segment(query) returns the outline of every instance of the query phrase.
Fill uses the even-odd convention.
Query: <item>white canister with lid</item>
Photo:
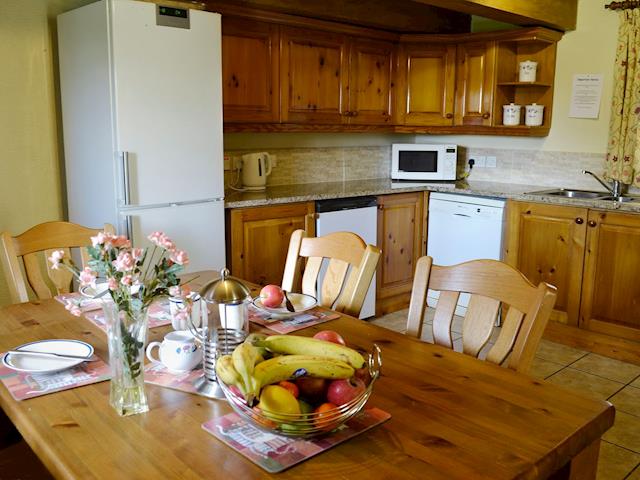
[[[508,126],[516,126],[520,124],[521,110],[521,106],[513,103],[508,104],[510,105],[503,105],[503,125]]]
[[[538,63],[534,61],[528,60],[519,63],[519,82],[535,82],[536,80],[537,67]]]
[[[530,105],[526,105],[525,110],[525,125],[530,126],[538,126],[542,125],[543,121],[544,106],[533,103]]]

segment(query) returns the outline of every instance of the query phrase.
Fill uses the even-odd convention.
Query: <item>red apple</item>
[[[331,403],[335,404],[339,406],[349,402],[361,394],[367,389],[364,383],[361,379],[352,377],[351,379],[347,379],[335,380],[330,383],[327,393],[327,400]]]
[[[299,396],[310,401],[311,403],[324,402],[328,384],[326,379],[321,378],[307,377],[298,377],[295,382],[299,389]]]
[[[284,299],[284,294],[281,288],[276,285],[271,284],[263,287],[260,292],[260,296],[262,304],[266,307],[271,308],[275,308],[281,305]]]
[[[313,338],[330,342],[343,345],[346,345],[346,343],[340,334],[334,331],[330,330],[324,330],[314,334]]]
[[[361,379],[365,384],[366,385],[368,385],[371,381],[371,377],[370,373],[369,368],[366,364],[365,366],[359,369],[356,369],[354,373],[354,377]]]

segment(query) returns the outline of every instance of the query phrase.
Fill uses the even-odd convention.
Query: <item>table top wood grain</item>
[[[380,426],[277,475],[281,478],[345,479],[366,478],[495,479],[546,478],[594,444],[613,423],[614,408],[607,402],[583,398],[565,389],[347,316],[299,332],[307,336],[325,328],[338,331],[351,346],[369,351],[375,342],[382,348],[384,367],[369,403],[390,413],[392,418]],[[13,399],[5,387],[0,385],[0,405],[50,471],[58,478],[146,478],[266,478],[271,476],[200,428],[203,422],[231,411],[227,403],[147,384],[150,412],[121,419],[108,404],[109,381],[18,402]],[[108,359],[106,334],[85,319],[73,317],[55,299],[0,308],[0,353],[29,341],[51,338],[74,338],[92,343],[100,357]],[[161,339],[168,327],[151,330],[150,340]]]

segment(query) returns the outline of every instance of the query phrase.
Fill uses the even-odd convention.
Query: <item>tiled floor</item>
[[[575,390],[581,394],[595,398],[609,400],[616,408],[616,423],[602,438],[597,480],[640,480],[640,366],[619,361],[542,339],[532,369],[532,375]],[[405,332],[407,311],[403,310],[372,320],[371,323],[401,332]],[[452,328],[455,350],[461,351],[462,317],[455,317]],[[422,339],[426,341],[432,341],[431,324],[434,312],[430,308],[425,316]]]

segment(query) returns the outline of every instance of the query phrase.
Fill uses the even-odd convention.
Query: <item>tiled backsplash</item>
[[[584,169],[601,174],[604,154],[480,148],[460,148],[458,155],[458,169],[460,174],[467,165],[468,159],[479,155],[496,157],[496,168],[474,167],[469,179],[544,186],[596,189],[600,186],[594,179],[580,173]],[[372,146],[370,147],[336,147],[314,148],[270,149],[269,152],[277,156],[277,163],[267,181],[267,185],[281,185],[324,182],[346,181],[379,178],[389,178],[391,166],[391,146]],[[229,151],[225,154],[232,158],[238,158],[247,151]],[[236,177],[230,172],[226,172],[227,184]]]

